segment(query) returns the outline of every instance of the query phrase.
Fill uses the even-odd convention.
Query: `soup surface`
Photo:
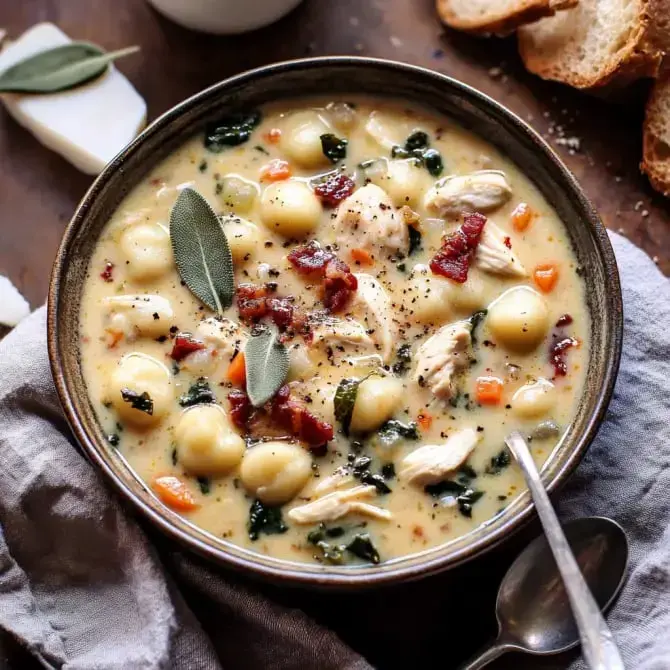
[[[102,234],[90,266],[81,307],[82,365],[89,393],[108,438],[163,503],[215,537],[283,559],[331,564],[383,561],[415,553],[464,535],[496,516],[524,490],[521,474],[504,446],[504,437],[515,428],[528,435],[536,462],[542,465],[573,418],[582,390],[589,348],[584,286],[563,225],[531,182],[489,144],[432,112],[384,99],[290,101],[220,120],[158,165],[123,201]]]

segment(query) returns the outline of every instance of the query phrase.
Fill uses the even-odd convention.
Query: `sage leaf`
[[[176,263],[181,278],[192,293],[208,306],[220,314],[232,304],[234,293],[234,277],[232,256],[226,236],[217,217],[205,199],[194,189],[184,187],[170,213],[170,235]]]
[[[84,42],[71,42],[33,55],[15,64],[0,74],[0,93],[16,92],[29,93],[52,93],[69,89],[89,81],[103,74],[112,61],[139,51],[139,46],[134,46],[107,53],[96,45]]]
[[[287,376],[289,365],[289,355],[285,347],[278,339],[278,332],[275,326],[263,326],[253,332],[245,347],[245,362],[247,393],[254,407],[260,407],[274,396],[284,383]]]

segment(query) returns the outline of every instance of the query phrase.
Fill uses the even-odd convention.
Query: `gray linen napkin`
[[[177,668],[369,669],[370,665],[352,646],[380,667],[423,666],[439,661],[442,668],[454,667],[490,629],[495,585],[516,551],[504,550],[456,571],[411,585],[364,595],[329,595],[261,587],[217,570],[177,548],[143,524],[115,497],[74,445],[62,415],[49,372],[45,342],[45,312],[42,307],[0,343],[0,628],[20,642],[43,667],[94,670]],[[607,420],[591,449],[559,499],[563,518],[597,514],[614,517],[625,527],[631,541],[630,579],[608,618],[630,670],[667,670],[670,666],[670,283],[644,253],[616,234],[611,234],[622,276],[626,318],[622,366]],[[565,667],[574,658],[568,658],[544,667]],[[569,667],[582,670],[584,664],[578,659]]]

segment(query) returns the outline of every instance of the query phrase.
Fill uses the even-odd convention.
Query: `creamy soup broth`
[[[589,325],[582,280],[564,225],[528,178],[488,143],[447,119],[420,108],[385,100],[352,98],[351,106],[329,100],[290,101],[264,107],[246,142],[213,153],[198,134],[157,166],[125,198],[105,228],[93,254],[81,304],[81,360],[88,391],[105,433],[143,480],[172,508],[210,534],[258,552],[293,561],[359,563],[376,555],[344,548],[358,535],[368,539],[382,561],[415,553],[462,536],[501,513],[524,489],[522,475],[504,448],[504,437],[514,428],[532,437],[531,449],[538,466],[543,463],[573,419],[582,392],[589,351]],[[217,215],[234,215],[223,225],[232,249],[236,284],[270,285],[268,295],[293,298],[293,308],[307,317],[306,332],[284,335],[291,362],[287,382],[297,405],[334,428],[326,449],[301,443],[286,426],[260,419],[244,443],[239,439],[250,429],[233,426],[228,396],[241,382],[229,382],[231,359],[243,347],[253,324],[241,317],[236,301],[225,312],[225,328],[180,279],[169,241],[170,212],[185,187],[199,191]],[[344,306],[324,315],[324,278],[300,273],[287,255],[314,239],[337,256],[359,280]],[[477,245],[471,252],[466,282],[434,273],[431,264],[449,235],[465,225],[464,215],[477,210],[487,219]],[[294,496],[273,486],[266,464],[252,464],[243,478],[244,461],[265,439],[297,445],[307,460],[298,461]],[[117,373],[125,355],[135,353],[155,365],[160,393],[151,416],[122,399],[120,384],[141,395],[144,372]],[[351,177],[356,188],[344,203],[329,208],[311,193],[320,176],[334,171]],[[180,426],[189,411],[178,402],[199,378],[205,378],[220,408]],[[334,413],[334,393],[342,379],[360,380],[348,436]],[[280,508],[284,533],[270,523],[249,538],[250,508],[266,483],[264,510]],[[321,519],[319,512],[291,513],[325,496],[368,486],[346,514],[347,496]],[[148,321],[135,308],[108,301],[123,296],[159,296],[169,302],[169,317],[158,308]],[[204,347],[176,361],[171,357],[178,333],[189,333]],[[156,477],[177,476],[183,487],[176,502],[155,487]],[[225,457],[210,459],[216,440],[227,444]],[[323,134],[334,135],[331,156],[324,155]],[[277,190],[277,184],[301,182],[298,192]],[[214,415],[222,428],[218,434],[204,426]],[[551,347],[562,340],[566,348],[551,360]],[[427,445],[435,445],[435,453],[416,454]],[[378,438],[390,425],[391,440]]]

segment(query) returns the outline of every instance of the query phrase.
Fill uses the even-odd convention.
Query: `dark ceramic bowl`
[[[54,265],[48,301],[48,341],[53,376],[71,428],[86,453],[121,494],[168,535],[219,564],[278,581],[336,587],[375,585],[421,577],[462,564],[493,548],[532,517],[532,507],[527,494],[519,498],[500,515],[468,535],[436,548],[376,566],[328,567],[287,562],[254,553],[203,532],[161,504],[107,442],[88,397],[80,366],[79,343],[79,308],[87,267],[100,233],[122,198],[159,162],[210,121],[232,108],[253,108],[278,99],[302,95],[366,93],[419,103],[451,118],[491,142],[512,159],[535,184],[557,212],[567,228],[587,286],[587,299],[592,323],[591,348],[586,387],[574,421],[544,467],[543,478],[550,491],[562,484],[580,461],[603,419],[618,369],[622,335],[622,303],[616,262],[605,229],[577,182],[548,145],[518,117],[478,91],[438,73],[404,64],[365,58],[337,57],[300,60],[264,67],[221,82],[183,102],[159,118],[111,162],[88,190],[67,228]]]

